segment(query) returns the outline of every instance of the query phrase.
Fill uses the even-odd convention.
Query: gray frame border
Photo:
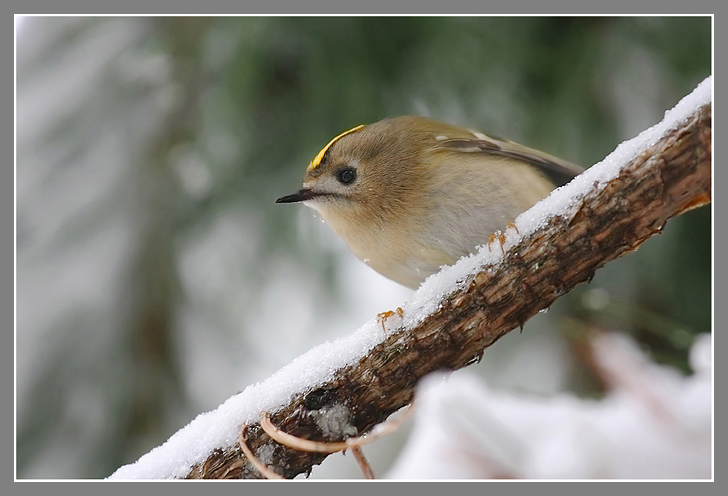
[[[205,14],[219,15],[232,14],[344,14],[356,7],[358,14],[381,14],[424,15],[451,14],[498,15],[526,13],[544,15],[584,13],[584,5],[573,0],[553,2],[495,1],[486,4],[472,0],[465,2],[428,2],[424,5],[407,2],[375,2],[342,4],[331,1],[300,2],[273,0],[256,0],[244,2],[209,0],[203,4],[187,0],[146,2],[138,0],[100,5],[92,0],[26,1],[9,0],[1,7],[10,14],[46,14],[55,15],[92,13],[96,15]],[[505,494],[521,495],[550,493],[562,495],[577,494],[612,494],[616,491],[666,495],[673,494],[719,494],[715,482],[539,482],[521,481],[413,482],[379,481],[375,483],[334,481],[285,482],[276,484],[248,481],[243,484],[256,484],[255,488],[238,486],[239,482],[205,482],[205,493],[240,495],[241,491],[252,490],[257,494],[311,493],[316,494],[366,494],[394,489],[429,494],[455,493],[460,494],[482,494],[489,491]],[[2,409],[3,415],[2,446],[13,446],[13,450],[3,450],[3,477],[9,490],[6,494],[42,494],[61,491],[82,495],[114,493],[125,494],[131,490],[198,494],[200,488],[184,482],[161,482],[119,483],[72,481],[12,481],[15,473],[14,413],[6,400]],[[664,5],[637,5],[633,2],[620,4],[598,5],[601,14],[628,15],[655,13],[693,15],[697,12],[708,14],[717,10],[716,1],[704,2],[691,2],[687,13],[684,4],[680,6],[682,12]],[[4,232],[14,231],[15,208],[14,187],[14,168],[5,167],[0,172],[0,219]],[[9,332],[1,337],[6,342],[0,347],[3,391],[14,391],[14,339],[11,347]],[[14,280],[14,261],[15,239],[7,235],[0,239],[2,258],[0,273],[3,281]],[[3,296],[0,300],[0,315],[14,324],[14,285],[3,284]],[[726,265],[714,268],[714,293],[725,294],[727,282]],[[715,412],[725,412],[725,381],[716,381]],[[14,60],[14,44],[9,41],[1,47],[5,67]],[[6,153],[14,149],[14,132],[0,133]],[[10,25],[13,15],[0,16],[6,38],[15,31]],[[4,116],[14,112],[14,99],[3,98]],[[724,46],[718,41],[728,35],[716,29],[714,17],[714,46]],[[714,377],[725,377],[726,364],[715,363]],[[725,439],[725,427],[715,428],[715,439]],[[5,72],[3,90],[10,92],[9,70]],[[724,312],[714,312],[714,329],[719,319],[724,322]],[[721,448],[715,448],[715,458],[724,459]],[[712,206],[714,223],[718,222],[714,202]],[[715,357],[723,346],[716,343]],[[714,72],[716,81],[722,81],[721,75]],[[713,232],[725,233],[727,229],[718,229]],[[722,448],[726,443],[714,443]],[[132,490],[128,484],[137,484]]]

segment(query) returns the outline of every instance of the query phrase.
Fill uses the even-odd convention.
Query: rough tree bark
[[[326,441],[342,440],[325,436],[317,425],[324,414],[334,411],[359,433],[364,433],[410,402],[419,379],[435,370],[458,369],[478,360],[486,348],[579,284],[592,278],[596,270],[608,262],[637,249],[647,238],[661,231],[667,220],[688,210],[709,203],[711,199],[711,106],[706,105],[643,152],[622,170],[621,174],[601,190],[595,187],[580,200],[579,206],[566,217],[553,217],[547,226],[527,236],[506,252],[503,261],[472,275],[464,289],[448,296],[439,309],[412,330],[392,334],[357,363],[340,370],[334,379],[325,385],[295,398],[289,405],[271,414],[271,421],[284,431],[306,439]],[[288,478],[308,472],[328,455],[293,450],[272,441],[257,423],[247,430],[248,445],[256,455],[266,453],[265,460],[274,471]],[[192,468],[187,478],[257,478],[262,476],[247,462],[239,447],[217,450],[204,462]]]

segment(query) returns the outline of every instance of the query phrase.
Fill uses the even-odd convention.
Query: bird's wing
[[[560,185],[564,184],[583,171],[583,169],[571,163],[541,151],[530,148],[508,140],[492,137],[476,131],[472,131],[472,137],[452,137],[441,135],[435,137],[439,145],[444,149],[469,153],[485,153],[507,157],[529,163],[537,167],[552,178]]]

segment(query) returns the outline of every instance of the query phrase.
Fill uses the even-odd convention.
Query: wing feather
[[[508,140],[494,138],[478,132],[473,132],[473,138],[450,138],[438,140],[438,145],[446,149],[469,153],[484,153],[511,158],[532,164],[554,179],[559,185],[564,184],[583,171],[583,169],[567,161],[538,150],[533,149]]]

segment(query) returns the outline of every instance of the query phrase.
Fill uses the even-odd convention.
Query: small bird
[[[402,116],[352,128],[333,138],[308,165],[300,191],[277,199],[276,203],[302,202],[318,211],[325,222],[344,240],[355,255],[383,275],[405,286],[415,289],[431,274],[471,253],[520,214],[548,195],[554,188],[567,182],[582,171],[579,167],[548,154],[508,141],[465,128],[415,116]]]

